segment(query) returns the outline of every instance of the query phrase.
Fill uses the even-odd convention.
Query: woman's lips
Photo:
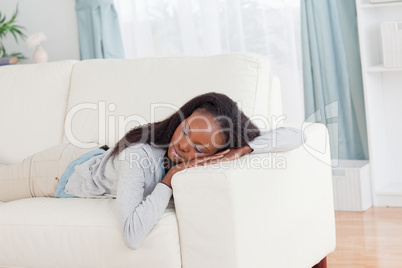
[[[175,157],[180,158],[181,158],[183,157],[179,155],[176,150],[174,146],[172,146],[172,151]]]

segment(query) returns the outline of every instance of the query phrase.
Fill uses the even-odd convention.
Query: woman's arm
[[[240,148],[233,148],[222,158],[218,161],[229,161],[237,159],[249,153],[259,153],[276,152],[280,152],[292,150],[297,148],[303,144],[302,140],[307,141],[306,136],[302,136],[302,131],[298,129],[289,127],[283,127],[272,130],[270,129],[260,129],[261,135],[256,138],[247,145]]]
[[[132,249],[137,249],[159,219],[163,214],[167,206],[172,195],[172,189],[162,183],[158,183],[155,187],[152,193],[147,196],[143,201],[145,183],[145,179],[152,171],[148,164],[143,160],[150,158],[142,148],[135,149],[136,156],[131,158],[129,154],[134,152],[128,148],[124,151],[126,159],[120,163],[120,174],[117,192],[116,205],[120,228],[125,244]]]
[[[295,128],[289,127],[282,127],[275,129],[260,129],[261,135],[256,138],[252,141],[248,143],[253,153],[281,152],[288,151],[295,149],[302,145],[306,138],[303,134],[301,130]]]
[[[225,156],[229,154],[230,153],[230,149],[225,149],[227,150],[206,157],[198,158],[191,160],[187,162],[183,162],[172,167],[165,176],[161,182],[165,184],[171,188],[172,188],[171,183],[172,178],[174,174],[178,172],[187,168],[190,168],[198,166],[208,165],[220,162],[223,158]]]

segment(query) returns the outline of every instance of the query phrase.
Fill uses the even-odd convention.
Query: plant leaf
[[[18,39],[17,36],[13,30],[10,30],[10,33],[13,35],[16,42],[17,43],[18,43]]]
[[[2,57],[6,57],[7,56],[4,46],[1,46],[0,49],[2,53]]]
[[[17,34],[18,32],[18,36],[19,35],[21,39],[25,39],[26,35],[17,28],[15,28],[12,30],[16,32]]]
[[[14,14],[13,13],[11,20],[10,18],[10,22],[14,22],[14,21],[16,18],[18,14],[18,3],[15,11]]]
[[[0,23],[1,24],[5,21],[6,18],[5,15],[3,17],[1,12],[0,11]],[[0,27],[2,26],[0,25]]]
[[[25,40],[26,36],[24,32],[26,29],[25,27],[18,25],[15,24],[16,21],[15,21],[19,13],[19,6],[17,3],[16,9],[12,16],[10,20],[6,21],[6,15],[0,12],[0,50],[2,57],[7,57],[7,54],[4,46],[1,40],[2,39],[6,38],[6,37],[9,33],[12,34],[16,42],[18,43],[18,39]],[[16,56],[21,59],[25,59],[24,55],[21,53],[13,53],[10,55]]]
[[[27,59],[23,54],[18,52],[19,53],[14,52],[12,53],[8,56],[14,57],[18,57],[18,59]]]

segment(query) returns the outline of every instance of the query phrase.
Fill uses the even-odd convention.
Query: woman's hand
[[[174,174],[184,169],[193,167],[206,165],[209,164],[213,164],[219,162],[218,160],[222,158],[225,154],[229,153],[230,149],[227,149],[227,150],[220,152],[216,154],[205,157],[193,159],[187,162],[182,162],[172,167],[165,176],[162,181],[162,182],[166,184],[171,188],[171,180]]]
[[[224,151],[205,157],[201,158],[197,158],[187,162],[183,162],[176,165],[171,168],[165,176],[162,181],[171,187],[171,180],[174,174],[184,169],[199,166],[209,165],[221,162],[225,162],[234,160],[253,151],[248,145],[247,145],[240,148],[236,148],[228,149]]]
[[[224,156],[224,155],[230,151],[230,149],[225,150],[225,151],[212,155],[206,157],[198,158],[193,159],[187,162],[182,162],[172,167],[172,169],[176,169],[178,171],[177,172],[185,169],[194,167],[201,166],[209,164],[218,163],[216,162]]]
[[[231,151],[227,153],[223,156],[225,157],[220,158],[218,162],[231,161],[239,158],[253,151],[250,146],[246,145],[245,146],[238,148],[233,148],[229,150]]]

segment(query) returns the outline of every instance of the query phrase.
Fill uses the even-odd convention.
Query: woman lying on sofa
[[[236,103],[226,95],[217,93],[208,93],[196,97],[187,102],[175,113],[163,121],[137,127],[130,130],[111,150],[106,146],[85,153],[69,164],[57,185],[55,197],[110,198],[116,198],[116,206],[120,228],[124,242],[130,249],[137,249],[167,208],[173,193],[171,181],[174,174],[188,168],[233,160],[252,152],[273,152],[286,151],[299,147],[302,143],[301,131],[293,128],[280,128],[273,130],[260,131],[238,107]]]

